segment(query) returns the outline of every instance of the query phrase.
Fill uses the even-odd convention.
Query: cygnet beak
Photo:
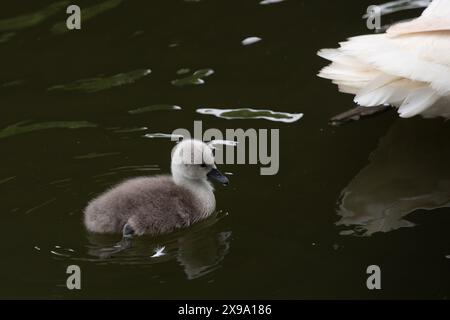
[[[218,169],[214,168],[207,174],[208,177],[221,183],[224,185],[228,185],[229,183],[229,181],[227,177],[221,173]]]

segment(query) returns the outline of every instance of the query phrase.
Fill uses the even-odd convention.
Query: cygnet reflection
[[[162,263],[176,260],[183,269],[187,279],[191,280],[196,279],[209,274],[220,267],[222,261],[230,250],[231,235],[231,231],[219,231],[215,224],[221,219],[222,214],[218,214],[187,229],[177,233],[157,238],[146,237],[136,238],[131,241],[125,243],[123,240],[116,244],[112,241],[117,241],[117,237],[91,233],[87,235],[89,244],[88,255],[95,257],[94,261],[103,264],[110,263],[140,265],[146,265]],[[159,248],[160,254],[154,254]]]

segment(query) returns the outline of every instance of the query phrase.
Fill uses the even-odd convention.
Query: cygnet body
[[[162,175],[150,177],[138,177],[123,182],[102,194],[90,202],[85,210],[84,219],[85,225],[88,231],[98,233],[118,233],[122,232],[126,235],[155,235],[168,233],[176,229],[186,227],[211,215],[215,209],[215,203],[214,189],[207,177],[217,180],[223,184],[228,184],[228,179],[218,171],[214,163],[214,157],[211,147],[201,141],[188,139],[179,143],[173,150],[171,167],[172,175]]]

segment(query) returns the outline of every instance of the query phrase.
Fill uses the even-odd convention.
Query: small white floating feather
[[[151,258],[155,258],[160,257],[166,255],[165,251],[164,253],[165,247],[166,246],[161,246],[163,247],[158,247],[154,249],[154,253],[151,257]]]

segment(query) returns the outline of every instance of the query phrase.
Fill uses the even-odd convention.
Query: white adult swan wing
[[[324,49],[319,51],[318,55],[333,62],[319,72],[319,76],[331,80],[338,85],[340,91],[355,95],[355,102],[360,105],[370,107],[388,104],[398,107],[398,111],[401,117],[408,118],[419,114],[425,117],[440,117],[450,118],[450,0],[434,0],[418,19],[392,26],[386,33],[358,36],[341,43],[339,49]]]

